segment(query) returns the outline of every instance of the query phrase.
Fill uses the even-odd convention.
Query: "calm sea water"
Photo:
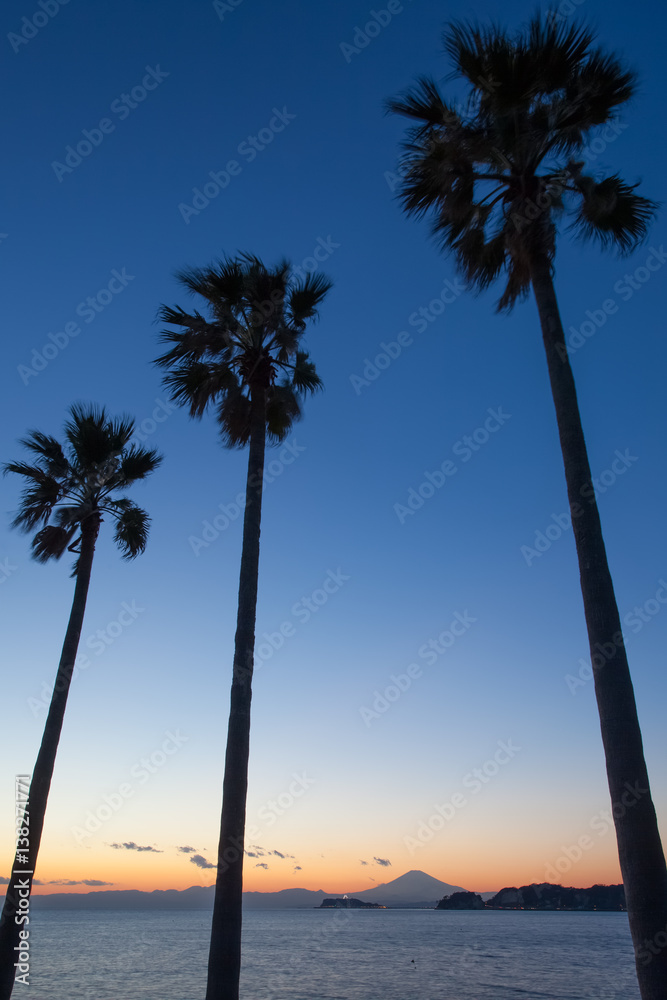
[[[453,912],[420,910],[319,911],[314,910],[247,911],[244,916],[243,1000],[471,1000],[639,1000],[627,919],[622,913]],[[210,922],[209,913],[200,911],[144,913],[129,912],[33,911],[31,915],[31,986],[16,985],[14,997],[29,1000],[203,1000]]]

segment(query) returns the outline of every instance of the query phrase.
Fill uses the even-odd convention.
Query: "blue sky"
[[[412,2],[372,8],[357,0],[314,3],[69,3],[42,17],[39,5],[9,0],[2,13],[5,197],[0,244],[5,269],[2,458],[20,458],[19,438],[32,426],[58,435],[72,401],[93,401],[135,416],[145,443],[164,452],[164,466],[134,494],[153,516],[148,552],[134,564],[122,563],[103,530],[96,558],[83,641],[89,660],[72,686],[40,860],[42,880],[105,880],[119,887],[183,887],[212,877],[176,848],[189,845],[210,862],[217,839],[241,537],[235,498],[244,490],[246,454],[222,450],[212,418],[196,424],[168,405],[152,360],[159,352],[156,312],[160,303],[191,305],[172,273],[243,249],[308,270],[314,257],[335,283],[307,340],[326,387],[289,438],[291,450],[270,455],[275,477],[265,492],[248,817],[259,847],[295,857],[247,864],[247,888],[362,889],[414,867],[475,890],[533,881],[587,830],[609,801],[592,682],[586,681],[587,643],[560,454],[535,306],[530,299],[507,317],[494,315],[495,293],[473,298],[429,238],[427,225],[404,217],[393,191],[403,121],[385,116],[382,103],[425,72],[444,79],[450,70],[438,43],[443,22],[472,12],[464,3]],[[601,479],[600,509],[620,610],[628,620],[629,652],[656,804],[664,823],[667,807],[664,656],[667,608],[656,596],[667,576],[664,507],[664,216],[660,213],[647,242],[625,261],[560,237],[556,285],[569,338],[593,473]],[[5,679],[3,850],[10,864],[13,775],[33,768],[71,599],[68,564],[38,566],[29,559],[29,540],[8,529],[20,483],[3,481],[0,527]],[[599,28],[600,40],[640,69],[640,91],[611,134],[588,151],[591,168],[620,172],[650,197],[664,200],[662,9],[638,16],[627,4],[565,1],[560,14],[585,17]],[[612,833],[594,834],[595,843],[562,877],[570,885],[619,879]],[[476,2],[473,13],[518,27],[533,8],[512,2]],[[468,776],[496,758],[501,740],[519,748],[478,789]],[[457,793],[466,800],[439,830],[417,833]],[[117,794],[122,804],[92,832],[82,824]],[[414,512],[406,504],[429,479],[440,484]],[[463,98],[456,82],[442,80],[449,95]],[[551,544],[532,556],[539,531]]]

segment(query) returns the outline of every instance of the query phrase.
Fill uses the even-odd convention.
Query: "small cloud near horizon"
[[[9,878],[0,876],[0,884],[7,884],[11,883]]]
[[[374,861],[379,865],[384,867],[391,866],[391,860],[375,857],[374,856]]]
[[[197,852],[195,848],[190,846],[177,846],[177,851],[188,854]]]
[[[194,854],[189,860],[198,867],[202,869],[212,869],[216,867],[214,863],[207,861],[202,855],[198,854]]]
[[[119,849],[132,850],[142,852],[163,853],[163,851],[157,849],[152,846],[142,846],[138,845],[134,842],[125,842],[121,843],[112,843],[110,846],[115,849]]]
[[[99,886],[107,886],[112,885],[115,883],[94,879],[84,879],[80,880],[64,879],[59,879],[55,880],[50,880],[45,883],[39,883],[46,885],[59,885],[72,886],[76,885]]]
[[[366,866],[370,863],[364,860],[360,860],[360,864],[363,866]]]
[[[259,862],[261,863],[256,864],[255,867],[258,868],[262,868],[266,870],[269,868],[268,864]]]
[[[293,874],[295,874],[297,872],[302,870],[302,867],[300,866],[295,866],[293,870]]]

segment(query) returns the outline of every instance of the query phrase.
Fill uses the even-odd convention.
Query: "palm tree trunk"
[[[28,914],[29,901],[43,828],[47,803],[72,675],[83,623],[100,520],[99,514],[94,514],[82,523],[80,551],[74,596],[53,693],[38,756],[35,765],[23,814],[23,827],[28,829],[28,846],[18,843],[0,921],[0,1000],[10,1000],[18,967],[19,943],[23,946],[28,939],[20,937],[20,932],[29,932],[30,924],[22,915]]]
[[[531,280],[539,312],[557,418],[578,561],[604,751],[627,908],[642,1000],[667,1000],[667,870],[649,785],[634,694],[592,481],[572,371],[569,362],[549,261],[544,256],[532,261]]]
[[[262,496],[266,433],[266,394],[263,389],[252,392],[251,426],[239,591],[237,623],[223,789],[221,824],[208,971],[206,1000],[238,1000],[241,963],[242,894],[246,803],[250,736],[250,715],[254,658],[256,608],[257,600]]]

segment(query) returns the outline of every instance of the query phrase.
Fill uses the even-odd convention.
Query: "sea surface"
[[[622,913],[602,913],[399,910],[312,910],[245,911],[244,918],[244,963],[241,994],[244,1000],[473,1000],[639,1000],[627,916]],[[211,916],[205,911],[119,912],[31,911],[31,959],[30,986],[15,985],[14,1000],[203,1000]]]

